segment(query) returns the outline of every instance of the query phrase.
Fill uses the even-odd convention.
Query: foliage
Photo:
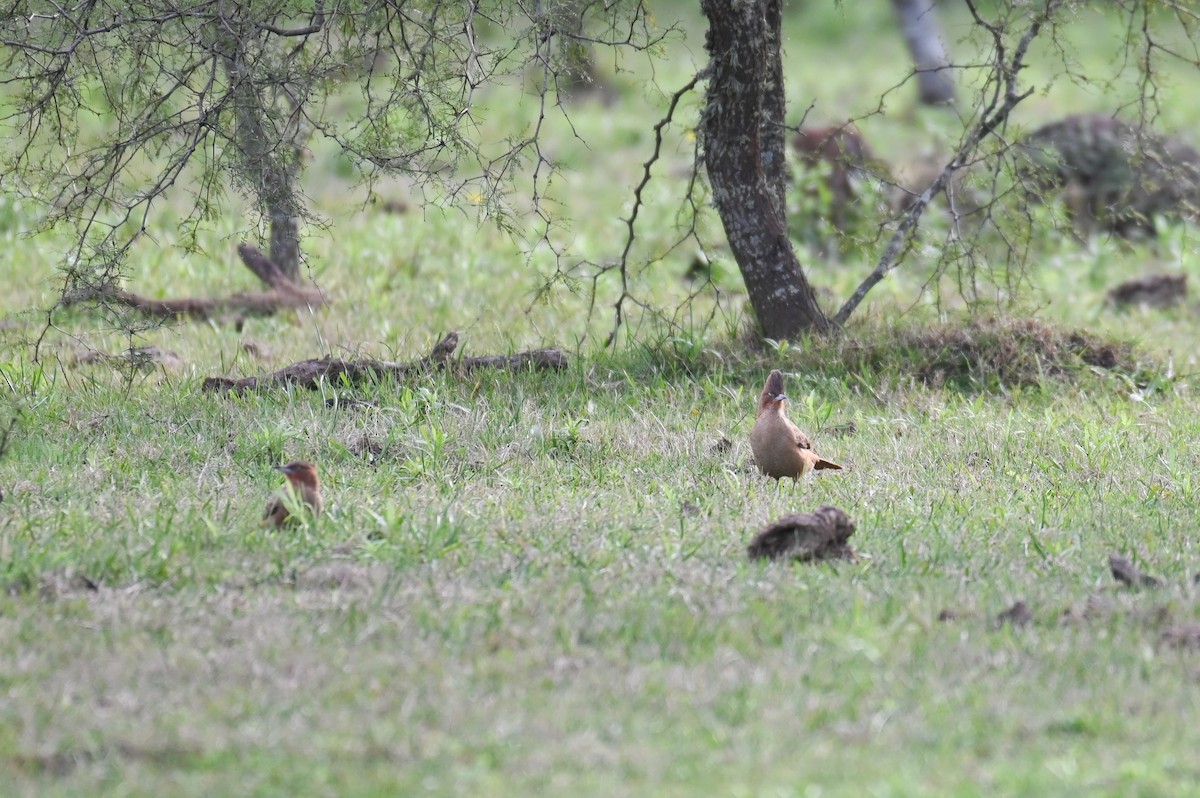
[[[637,292],[637,274],[677,253],[720,247],[694,150],[687,184],[655,187],[666,147],[704,148],[694,132],[704,99],[692,95],[712,74],[701,68],[672,84],[656,76],[643,87],[657,97],[674,84],[668,116],[660,118],[626,224],[621,250],[596,256],[576,246],[580,197],[560,190],[573,164],[562,148],[542,146],[563,129],[594,153],[603,135],[569,102],[581,83],[605,80],[587,54],[603,53],[620,75],[668,52],[691,21],[661,23],[640,3],[557,2],[533,5],[375,2],[353,8],[299,10],[287,2],[263,1],[213,5],[209,3],[87,4],[46,13],[15,7],[0,19],[10,109],[5,179],[10,195],[47,209],[38,229],[68,221],[62,297],[67,303],[106,294],[121,277],[130,246],[148,234],[154,214],[171,208],[182,247],[196,249],[201,229],[213,226],[232,186],[249,199],[247,218],[269,225],[301,215],[308,220],[309,246],[325,224],[297,179],[316,153],[334,153],[341,176],[358,176],[373,185],[398,174],[413,179],[417,204],[469,207],[508,230],[536,266],[551,257],[542,297],[553,297],[559,287],[591,292],[589,308],[605,308],[606,285],[619,281],[615,326],[629,314],[653,313],[669,323],[681,313]],[[1011,114],[1038,91],[1062,90],[1066,82],[1099,87],[1142,126],[1171,115],[1166,89],[1197,67],[1185,54],[1196,24],[1186,5],[1128,2],[1110,10],[1101,30],[1127,57],[1102,69],[1080,68],[1072,31],[1094,23],[1095,12],[1076,3],[1054,0],[1036,9],[972,5],[946,27],[956,49],[981,55],[955,64],[956,74],[980,101],[957,119],[927,117],[924,148],[940,141],[939,176],[929,178],[931,200],[946,186],[970,187],[969,209],[924,217],[923,183],[909,188],[915,200],[899,212],[892,202],[867,202],[845,242],[868,269],[833,316],[843,324],[868,292],[901,263],[936,248],[937,275],[951,275],[975,304],[995,285],[1002,296],[1015,296],[1043,215],[1029,208],[1030,191],[1013,178],[1012,152],[1021,133],[1007,124]],[[890,66],[869,92],[861,84],[828,121],[851,118],[870,133],[907,84],[900,55],[890,54]],[[642,206],[684,196],[661,244],[644,227]],[[788,71],[791,106],[810,108],[825,75]],[[793,223],[800,240],[822,239],[819,194]],[[841,9],[819,23],[891,35],[878,21]],[[123,317],[117,323],[133,331],[145,326]],[[613,102],[615,88],[604,86],[604,101]]]
[[[530,164],[537,192],[554,172],[540,145],[540,130],[551,107],[555,83],[578,69],[580,44],[647,49],[666,35],[650,28],[641,2],[598,3],[591,0],[526,7],[508,3],[461,3],[438,0],[398,4],[385,0],[329,9],[320,1],[309,12],[281,0],[221,3],[153,0],[141,3],[88,3],[32,13],[20,4],[0,13],[0,60],[10,107],[3,121],[10,138],[3,165],[6,191],[47,208],[41,230],[66,222],[74,239],[65,269],[64,299],[110,291],[132,246],[144,235],[167,195],[185,193],[191,204],[178,221],[190,250],[200,229],[217,219],[229,187],[238,189],[264,221],[302,215],[314,221],[295,181],[311,146],[328,140],[366,181],[388,174],[407,175],[432,191],[425,203],[472,201],[500,225],[513,223],[507,197],[514,175]],[[478,136],[477,93],[483,86],[507,86],[519,94],[531,69],[542,87],[540,118],[494,142]]]

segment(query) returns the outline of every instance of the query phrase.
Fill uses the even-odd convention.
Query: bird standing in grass
[[[315,465],[302,461],[294,461],[274,468],[284,473],[288,481],[287,488],[311,514],[314,519],[320,516],[323,509],[323,502],[320,491],[320,484]],[[288,508],[288,502],[281,496],[275,496],[268,505],[260,526],[264,527],[272,525],[277,528],[299,521]]]
[[[773,369],[767,380],[760,398],[758,415],[750,436],[751,446],[758,468],[764,473],[777,479],[789,477],[796,481],[810,469],[843,469],[840,465],[817,455],[812,449],[811,441],[785,414],[786,397],[782,372]]]

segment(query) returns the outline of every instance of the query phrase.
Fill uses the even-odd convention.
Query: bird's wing
[[[842,466],[815,454],[811,441],[808,436],[789,420],[791,431],[796,445],[802,456],[809,464],[809,468],[814,470],[829,469],[843,470]]]
[[[287,511],[281,499],[277,497],[268,502],[267,506],[262,519],[260,523],[260,527],[265,527],[272,524],[279,525],[282,520],[282,517],[286,515]]]
[[[786,422],[786,426],[791,434],[797,447],[803,450],[811,450],[812,446],[811,441],[806,434],[802,431],[789,419],[785,417],[782,419]]]

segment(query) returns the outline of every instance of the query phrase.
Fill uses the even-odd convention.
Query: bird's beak
[[[276,465],[272,466],[273,469],[280,471],[286,474],[290,472],[290,468],[286,465]]]
[[[781,402],[786,401],[787,397],[785,393],[781,393],[774,396],[774,401]]]

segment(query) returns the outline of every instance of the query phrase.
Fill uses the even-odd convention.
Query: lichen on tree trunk
[[[786,220],[786,194],[787,190],[785,148],[786,103],[781,48],[782,13],[781,2],[766,3],[764,20],[765,50],[768,62],[765,66],[764,85],[759,131],[761,143],[760,164],[779,218]]]
[[[704,160],[712,187],[714,200],[763,336],[777,340],[792,339],[806,331],[826,332],[833,327],[821,310],[788,238],[782,198],[783,172],[783,90],[780,45],[781,0],[752,0],[736,3],[702,0],[701,7],[710,23],[706,43],[711,58],[708,94],[702,122]]]

